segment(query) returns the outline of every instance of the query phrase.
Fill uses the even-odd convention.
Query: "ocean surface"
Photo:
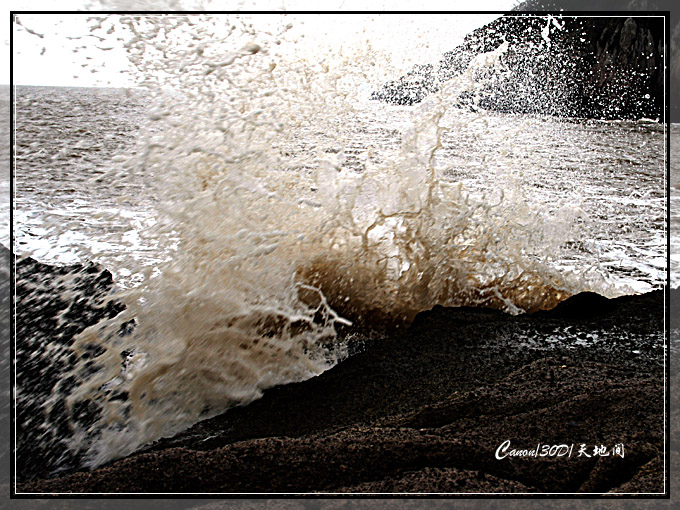
[[[343,197],[343,188],[331,190],[335,197],[369,202],[376,194],[382,165],[390,165],[389,157],[430,165],[439,182],[459,193],[472,209],[503,210],[508,228],[526,228],[528,232],[555,253],[535,253],[537,260],[547,256],[566,273],[593,275],[601,290],[611,295],[651,290],[664,284],[666,277],[666,211],[665,148],[666,126],[650,121],[585,121],[458,111],[449,112],[460,129],[443,131],[439,148],[406,154],[404,137],[414,136],[414,116],[420,107],[402,107],[370,101],[356,106],[352,124],[339,123],[328,133],[303,124],[295,138],[279,150],[278,166],[270,169],[302,181],[298,207],[318,208],[318,175],[329,166],[338,174],[334,181],[344,181],[361,195]],[[155,248],[158,240],[143,234],[157,222],[155,188],[160,183],[146,184],[143,176],[121,175],[118,167],[141,150],[136,142],[140,136],[154,136],[148,105],[151,100],[144,91],[99,88],[19,87],[15,89],[16,125],[14,232],[16,250],[42,261],[63,264],[93,260],[112,271],[120,284],[134,285],[140,266],[154,266],[168,255]],[[4,219],[8,222],[9,175],[1,177]],[[671,202],[677,201],[680,184],[677,172],[670,173]],[[672,287],[680,284],[678,271],[671,271]],[[680,136],[680,125],[670,126],[672,138]],[[427,190],[427,181],[416,175],[422,185],[417,194]],[[680,220],[674,215],[671,220],[672,232]],[[383,204],[364,204],[372,212]],[[8,245],[8,232],[3,230],[2,244]],[[411,176],[402,168],[397,178]],[[392,167],[381,170],[393,178]],[[502,230],[492,241],[502,241]],[[671,257],[675,269],[680,259]],[[523,251],[530,246],[513,246]]]
[[[58,385],[44,404],[46,411],[58,401],[92,401],[102,408],[98,422],[71,424],[72,435],[59,438],[94,466],[129,453],[155,439],[175,433],[204,418],[258,398],[266,388],[315,376],[344,358],[352,338],[368,338],[369,330],[406,324],[419,312],[438,304],[494,307],[515,314],[545,309],[580,291],[593,291],[610,297],[644,292],[664,286],[667,278],[667,184],[672,206],[680,201],[680,173],[674,170],[666,183],[666,125],[653,121],[601,121],[501,114],[457,108],[455,99],[498,62],[493,55],[416,106],[398,106],[370,101],[353,89],[362,76],[360,60],[275,64],[259,44],[236,42],[234,53],[216,57],[206,50],[189,55],[172,45],[164,71],[171,86],[134,89],[15,87],[13,230],[15,253],[53,264],[93,261],[112,272],[117,288],[114,297],[128,307],[118,317],[88,329],[75,340],[74,350],[95,343],[101,350],[95,370],[84,360],[63,376],[76,384]],[[10,223],[10,176],[0,178],[2,222]],[[671,216],[672,253],[680,253],[680,214]],[[680,258],[671,255],[671,285],[680,285]],[[117,335],[122,323],[134,319],[136,326],[128,336]],[[151,65],[138,50],[138,68]],[[671,125],[671,138],[680,136],[680,126]],[[9,230],[3,230],[1,242],[9,246]]]

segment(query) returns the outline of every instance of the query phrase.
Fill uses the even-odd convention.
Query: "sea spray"
[[[531,188],[546,167],[535,147],[511,145],[530,130],[537,148],[560,136],[558,123],[541,133],[542,119],[493,116],[475,108],[477,93],[503,71],[505,46],[472,61],[467,70],[412,109],[363,102],[356,91],[374,78],[376,55],[367,46],[340,55],[298,53],[288,18],[256,29],[257,19],[234,16],[124,16],[115,20],[130,33],[126,43],[130,59],[154,99],[138,148],[108,174],[122,188],[146,193],[144,215],[153,218],[139,234],[155,263],[127,266],[134,282],[113,296],[127,307],[119,316],[91,327],[78,336],[72,349],[80,357],[44,406],[46,414],[65,401],[72,434],[62,440],[92,467],[132,452],[141,445],[186,428],[197,421],[259,397],[265,388],[312,377],[347,355],[338,326],[392,328],[407,324],[418,312],[435,306],[491,306],[514,314],[551,307],[573,293],[588,289],[611,295],[621,293],[595,260],[572,259],[579,240],[588,237],[590,220],[576,186],[561,185],[559,198]],[[474,163],[465,144],[483,136],[495,137],[499,146]],[[471,172],[494,176],[478,185],[468,177]],[[78,418],[78,409],[93,408],[86,419]]]

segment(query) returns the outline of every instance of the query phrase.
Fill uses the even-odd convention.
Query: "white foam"
[[[72,447],[88,450],[92,466],[130,452],[144,443],[176,432],[200,419],[259,397],[268,386],[306,379],[326,369],[346,354],[335,338],[338,325],[407,321],[435,304],[491,306],[515,313],[551,307],[572,293],[591,289],[611,296],[622,292],[620,280],[609,276],[608,266],[619,260],[655,278],[663,277],[659,257],[649,256],[646,264],[631,263],[630,250],[641,248],[594,239],[590,230],[597,207],[646,206],[650,201],[613,197],[592,208],[583,194],[596,192],[549,174],[559,164],[541,151],[571,129],[549,120],[464,112],[454,107],[463,93],[475,99],[486,83],[503,70],[506,45],[477,57],[463,74],[413,108],[355,101],[356,82],[364,85],[374,56],[368,48],[314,62],[295,56],[294,44],[276,31],[258,31],[236,16],[201,26],[183,17],[124,18],[132,35],[127,46],[131,60],[156,94],[150,128],[140,139],[139,148],[116,168],[118,185],[133,184],[149,195],[148,206],[141,214],[111,207],[98,213],[97,221],[114,215],[127,227],[111,238],[83,243],[77,232],[62,232],[63,245],[86,244],[91,254],[115,253],[115,243],[144,253],[144,262],[132,260],[113,271],[137,278],[117,295],[128,307],[118,318],[89,328],[76,339],[76,350],[94,342],[107,350],[98,360],[102,370],[93,374],[85,360],[73,371],[79,385],[64,395],[70,405],[88,399],[103,405],[102,420],[77,431]],[[122,350],[143,358],[133,369],[121,366]],[[586,238],[597,255],[566,247]],[[137,326],[129,336],[119,336],[120,323],[134,319]],[[111,388],[128,393],[126,402],[112,398]],[[27,230],[34,219],[27,215],[20,223]],[[171,95],[161,92],[162,84],[174,88]],[[36,243],[35,254],[49,248]],[[589,142],[593,132],[578,133]],[[577,148],[583,140],[566,140]]]

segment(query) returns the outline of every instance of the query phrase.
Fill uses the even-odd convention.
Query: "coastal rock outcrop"
[[[313,379],[268,390],[260,400],[199,423],[175,437],[164,439],[137,453],[94,470],[75,473],[50,480],[34,480],[18,486],[19,492],[110,492],[301,493],[315,491],[345,493],[478,493],[505,492],[659,493],[664,490],[664,340],[664,291],[658,290],[647,294],[610,299],[590,294],[576,295],[552,310],[514,317],[492,309],[435,307],[418,315],[409,329],[376,342],[371,347]],[[520,451],[558,444],[563,456],[512,455],[503,450],[504,443]]]
[[[370,347],[314,379],[271,389],[260,400],[199,423],[175,437],[164,439],[126,458],[90,472],[75,472],[78,458],[59,458],[64,452],[45,436],[45,423],[57,434],[68,422],[58,404],[45,422],[42,405],[55,384],[69,384],[65,372],[74,363],[68,346],[83,328],[123,311],[123,305],[111,299],[114,286],[111,274],[95,265],[50,266],[26,257],[15,261],[16,286],[17,458],[18,492],[295,492],[318,491],[343,492],[591,492],[660,491],[663,479],[663,418],[664,291],[610,299],[586,292],[572,297],[553,309],[514,317],[493,309],[436,307],[418,315],[408,329],[376,340]],[[602,459],[578,455],[569,462],[540,458],[496,459],[493,454],[506,439],[521,447],[545,442],[557,444],[625,446],[625,456]],[[68,419],[87,419],[96,409],[73,409]],[[38,479],[56,475],[57,465],[64,476],[52,480]],[[7,249],[1,252],[5,259],[13,260]],[[98,357],[95,351],[80,356]]]
[[[461,107],[512,113],[607,119],[631,119],[648,118],[664,120],[664,51],[664,18],[612,13],[612,17],[572,17],[566,12],[562,15],[518,14],[503,16],[466,36],[462,45],[444,55],[436,65],[429,64],[417,65],[403,77],[387,83],[372,94],[371,98],[403,105],[410,105],[439,90],[444,83],[461,75],[478,55],[497,50],[506,42],[507,46],[492,72],[476,78],[473,86],[462,91],[458,99]],[[524,2],[516,10],[560,10],[560,2]],[[666,1],[649,1],[646,9],[662,9]],[[607,1],[589,2],[588,9],[607,8]],[[631,9],[642,8],[634,4]]]
[[[110,272],[92,263],[63,266],[48,265],[29,257],[17,257],[14,262],[15,286],[15,301],[16,389],[16,470],[20,477],[45,475],[61,465],[68,465],[76,459],[68,459],[62,449],[55,450],[53,440],[63,434],[63,427],[68,427],[69,419],[86,419],[95,410],[76,405],[70,417],[62,399],[58,400],[48,413],[44,407],[57,385],[67,386],[73,384],[65,374],[75,365],[76,355],[71,348],[75,337],[86,328],[121,312],[125,307],[122,303],[112,300],[111,293],[114,288],[113,278]],[[95,346],[80,355],[94,359],[98,354]],[[3,257],[11,260],[9,252],[5,247],[0,247]]]

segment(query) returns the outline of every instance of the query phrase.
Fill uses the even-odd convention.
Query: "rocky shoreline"
[[[75,366],[76,356],[71,349],[75,336],[88,327],[120,313],[125,306],[108,298],[115,285],[110,272],[92,263],[55,266],[39,262],[29,257],[15,259],[15,289],[16,381],[16,412],[17,432],[16,469],[18,476],[45,476],[58,465],[77,465],[78,458],[64,458],[65,451],[54,451],[41,426],[42,422],[49,423],[47,434],[54,438],[68,429],[66,410],[62,401],[58,403],[46,417],[41,406],[50,398],[54,386],[70,384],[64,374]],[[6,259],[10,258],[9,250],[0,246],[1,256]],[[97,353],[93,351],[83,355],[95,357]],[[36,416],[41,422],[36,426]]]
[[[577,492],[652,494],[663,490],[680,491],[677,476],[663,480],[669,468],[675,474],[680,466],[678,419],[679,380],[673,372],[670,383],[670,458],[663,454],[664,355],[660,343],[665,326],[673,331],[669,355],[675,368],[680,361],[680,291],[670,291],[671,323],[663,325],[663,292],[606,300],[593,295],[578,296],[555,311],[514,318],[489,310],[436,308],[420,315],[407,331],[377,339],[372,347],[312,381],[271,389],[261,400],[199,424],[176,437],[162,440],[131,456],[95,470],[46,479],[51,453],[25,429],[19,456],[25,468],[44,475],[16,486],[4,480],[4,490],[31,498],[55,493],[106,492],[117,494],[149,491],[232,494],[253,491],[257,494],[284,492],[361,494]],[[54,295],[63,274],[49,278],[42,298],[27,306],[28,292],[21,294],[22,279],[17,282],[18,323],[30,322],[32,330],[67,347],[74,331],[116,312],[118,304],[86,299],[94,287],[106,293],[113,285],[110,273],[94,266],[70,266],[83,284],[81,296],[65,302]],[[505,439],[514,447],[531,451],[535,444],[585,444],[590,447],[624,444],[626,456],[550,458],[511,456],[497,460],[495,454]],[[140,507],[185,508],[318,508],[322,504],[308,500],[231,500],[218,503],[143,499]],[[13,500],[11,508],[120,508],[120,500]],[[3,302],[2,336],[4,352],[10,353],[10,263],[0,273]],[[593,504],[608,508],[672,508],[672,500],[611,498]],[[675,58],[679,30],[671,18],[671,83],[677,83],[680,59]],[[618,9],[671,9],[669,2],[636,0],[614,6]],[[612,9],[610,0],[572,0],[567,9]],[[26,386],[48,388],[54,380],[42,381],[40,370],[24,370]],[[422,508],[422,499],[386,500],[385,508]],[[54,311],[70,311],[69,332],[54,328]],[[578,110],[542,111],[518,96],[512,101],[534,113],[578,114]],[[324,501],[323,508],[354,508],[362,503],[356,499]],[[565,2],[538,1],[517,8],[558,10]],[[677,123],[678,90],[671,88],[671,120]],[[490,95],[486,104],[507,112],[510,104]],[[555,508],[572,508],[580,503],[571,499],[550,501]],[[450,508],[449,500],[428,499],[430,508]],[[51,273],[51,267],[27,260],[25,265]],[[12,456],[7,443],[0,456],[9,465]],[[10,355],[0,369],[9,382]],[[457,501],[456,506],[478,508],[477,501]],[[636,111],[635,116],[654,117],[656,111]],[[44,342],[22,337],[39,350]],[[546,502],[521,500],[522,508]],[[382,508],[380,499],[366,502],[372,508]],[[4,415],[9,414],[10,394],[8,389]],[[514,502],[506,498],[502,505],[513,509]],[[651,104],[658,105],[659,96],[650,94]],[[623,25],[612,33],[621,40]]]
[[[610,299],[588,293],[575,296],[551,310],[516,317],[488,309],[438,307],[418,315],[409,328],[378,338],[365,350],[312,380],[270,389],[261,400],[200,423],[176,437],[162,440],[131,456],[89,472],[77,472],[54,479],[35,479],[16,486],[18,494],[35,493],[359,493],[383,494],[426,493],[659,493],[664,491],[664,292],[659,290],[647,294]],[[573,447],[570,456],[496,456],[505,440],[511,442],[506,451],[536,449],[538,445],[567,445]],[[38,465],[49,453],[37,449],[24,451],[24,459]],[[101,292],[107,293],[106,275],[92,269]],[[593,455],[595,448],[606,447],[610,455]],[[623,455],[615,455],[615,447],[623,447]],[[19,311],[24,295],[17,293]],[[577,455],[584,444],[586,453]]]
[[[459,107],[520,114],[553,115],[563,117],[636,120],[641,118],[658,119],[663,123],[665,118],[664,58],[665,48],[663,19],[633,15],[632,10],[670,10],[670,3],[660,0],[624,3],[601,0],[587,2],[565,1],[527,1],[517,6],[512,14],[505,15],[466,36],[462,45],[444,54],[438,63],[425,63],[417,65],[402,77],[386,83],[372,94],[372,99],[403,105],[418,103],[430,94],[439,91],[446,82],[461,75],[480,54],[497,50],[504,42],[509,46],[500,60],[500,67],[492,71],[486,70],[475,87],[463,91],[458,99]],[[601,17],[569,17],[567,12],[564,17],[520,16],[523,11],[551,11],[558,13],[563,9],[580,11],[586,16],[588,11],[628,11],[631,16]],[[671,45],[672,51],[676,51],[679,32],[675,29]],[[677,122],[679,116],[674,108],[671,121]],[[677,74],[675,66],[670,72]]]

